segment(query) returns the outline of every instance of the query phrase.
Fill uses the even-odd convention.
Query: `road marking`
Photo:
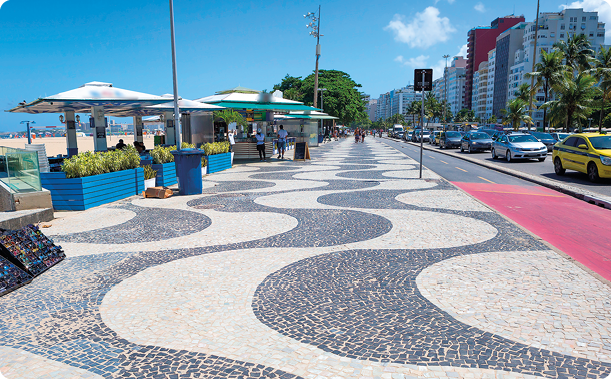
[[[445,164],[449,164],[448,163],[442,160],[439,161],[443,163]]]
[[[477,177],[487,182],[494,184],[496,184],[496,183],[484,178],[480,176]]]
[[[535,193],[523,193],[507,191],[501,191],[481,190],[474,190],[472,191],[479,192],[500,193],[504,194],[525,195],[539,196],[548,197],[552,197],[563,198],[566,196],[558,195],[539,194]]]
[[[464,172],[469,172],[461,168],[457,167],[455,167],[455,168]]]
[[[434,157],[429,155],[430,158],[435,159],[437,158]]]

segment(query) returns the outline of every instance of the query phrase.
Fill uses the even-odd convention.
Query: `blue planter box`
[[[211,155],[206,157],[208,161],[208,166],[207,173],[209,174],[221,171],[228,169],[232,167],[231,162],[231,153],[229,152],[227,153]]]
[[[171,163],[159,164],[155,164],[151,165],[153,170],[157,170],[156,181],[156,186],[169,186],[177,183],[177,179],[176,172],[175,162],[169,162]]]
[[[64,172],[56,172],[40,173],[42,187],[50,191],[54,209],[59,210],[82,210],[123,199],[141,193],[144,189],[144,176],[142,168],[137,168],[87,177],[67,179]]]

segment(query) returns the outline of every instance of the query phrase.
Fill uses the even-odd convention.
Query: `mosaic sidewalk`
[[[419,180],[417,163],[377,139],[368,138],[363,145],[346,139],[312,150],[313,162],[278,161],[244,165],[204,178],[204,195],[163,199],[131,199],[54,220],[45,232],[64,247],[68,258],[28,285],[0,299],[0,374],[8,378],[467,378],[611,378],[611,289],[427,169]]]

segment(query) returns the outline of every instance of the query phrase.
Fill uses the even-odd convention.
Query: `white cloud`
[[[582,1],[576,1],[567,5],[560,5],[559,7],[560,9],[573,8],[582,8],[586,11],[597,11],[599,16],[599,21],[606,23],[606,44],[611,37],[611,0],[584,0]]]
[[[1,8],[3,4],[7,2],[9,0],[0,0],[0,8]]]
[[[486,10],[484,4],[481,2],[480,2],[474,6],[474,9],[479,12],[484,13]]]
[[[403,56],[399,55],[400,56],[397,56],[394,60],[398,62],[403,63],[404,61],[404,60]]]
[[[450,20],[446,17],[439,17],[440,13],[436,7],[429,6],[421,13],[416,13],[415,17],[407,24],[403,22],[404,17],[400,15],[396,15],[390,23],[384,29],[394,31],[396,41],[408,44],[411,47],[427,48],[439,42],[446,42],[451,34],[457,30],[450,24]]]
[[[455,55],[458,56],[462,56],[466,58],[466,57],[468,50],[468,46],[469,45],[465,44],[461,46],[459,52]]]

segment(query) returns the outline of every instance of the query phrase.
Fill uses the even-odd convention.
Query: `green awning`
[[[258,110],[281,111],[318,111],[319,109],[301,104],[273,103],[247,102],[233,102],[220,101],[216,102],[209,102],[207,103],[227,108],[236,109],[249,109]]]
[[[298,114],[287,114],[283,116],[286,116],[291,118],[304,119],[318,119],[316,120],[325,119],[337,119],[339,118],[328,115],[318,115]]]

